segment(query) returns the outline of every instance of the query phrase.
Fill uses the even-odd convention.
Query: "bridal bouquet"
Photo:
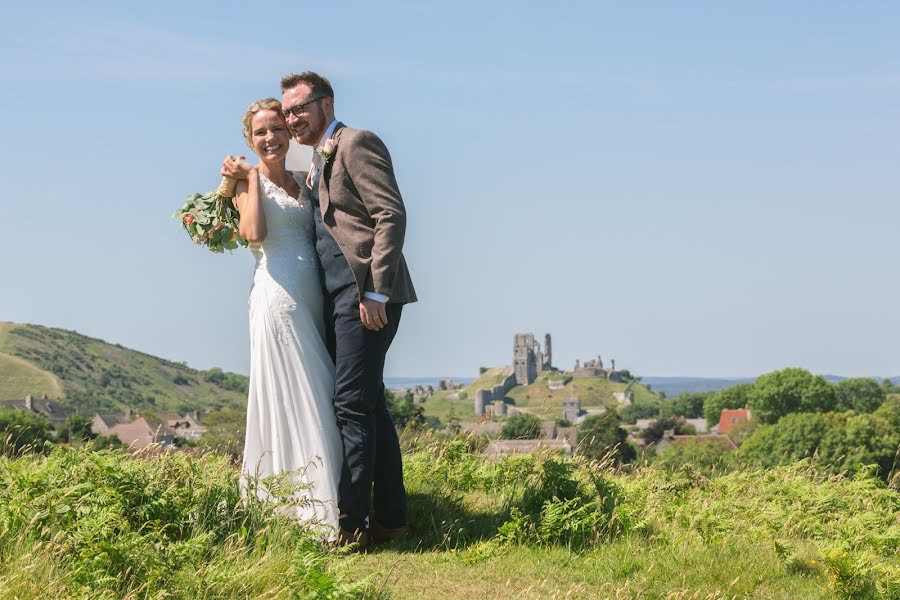
[[[233,202],[234,191],[237,181],[224,176],[218,190],[203,195],[195,193],[188,196],[183,206],[172,217],[180,220],[185,230],[194,242],[199,245],[204,245],[211,251],[217,253],[235,249],[239,246],[246,247],[249,243],[239,235],[239,214]]]

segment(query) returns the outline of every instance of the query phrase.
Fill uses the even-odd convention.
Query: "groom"
[[[407,218],[387,148],[373,132],[346,127],[334,118],[334,92],[328,80],[313,72],[286,75],[282,80],[282,112],[297,142],[315,149],[307,183],[313,199],[317,250],[324,275],[326,302],[327,343],[336,365],[334,406],[345,457],[339,485],[339,544],[355,543],[363,548],[369,544],[409,536],[399,440],[386,405],[383,372],[386,354],[396,333],[403,305],[417,300],[402,252]],[[374,519],[368,519],[374,484]]]

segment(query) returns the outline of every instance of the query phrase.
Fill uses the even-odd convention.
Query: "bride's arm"
[[[243,155],[235,156],[229,155],[223,162],[221,175],[238,180],[235,190],[234,203],[240,214],[239,234],[250,243],[260,244],[264,240],[267,234],[267,226],[259,192],[259,178],[257,168],[249,164]]]
[[[259,178],[257,168],[251,168],[248,174],[248,179],[238,181],[235,192],[235,204],[240,214],[239,234],[249,242],[257,244],[262,242],[267,236],[267,225],[259,191]]]

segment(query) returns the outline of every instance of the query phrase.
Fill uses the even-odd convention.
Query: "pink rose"
[[[327,139],[323,146],[316,148],[316,153],[318,153],[321,157],[327,161],[334,154],[336,147],[336,141],[332,138]]]
[[[185,214],[182,219],[185,226],[189,226],[195,221],[195,217],[193,215],[189,214]]]

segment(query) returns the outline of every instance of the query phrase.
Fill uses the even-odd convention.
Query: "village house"
[[[110,435],[110,430],[114,427],[121,424],[128,424],[131,420],[131,409],[126,409],[125,413],[96,413],[92,419],[92,432],[97,435]]]
[[[21,400],[12,400],[0,401],[0,407],[12,410],[19,410],[33,413],[41,416],[50,421],[56,431],[64,427],[66,420],[74,411],[53,400],[49,400],[46,394],[39,398],[35,398],[30,394]]]
[[[722,409],[720,416],[717,432],[721,434],[726,434],[730,432],[740,425],[751,420],[752,416],[750,410],[746,409]]]
[[[139,450],[154,444],[159,444],[164,448],[173,447],[176,436],[174,430],[163,423],[141,416],[131,422],[117,424],[109,429],[106,435],[115,435],[128,449]]]

